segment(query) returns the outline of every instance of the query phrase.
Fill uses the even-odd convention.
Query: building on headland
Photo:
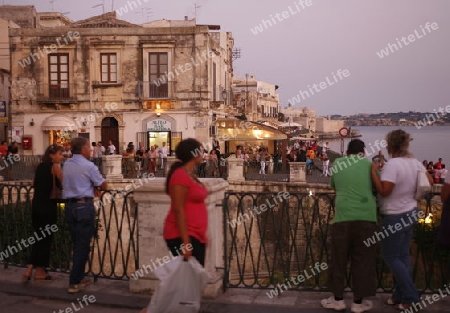
[[[279,106],[279,96],[277,92],[278,86],[270,83],[258,80],[252,75],[246,74],[246,78],[237,79],[233,80],[233,86],[232,86],[234,106],[240,108],[245,115],[248,121],[268,121],[273,122],[278,120]]]
[[[291,106],[281,110],[285,118],[288,118],[289,121],[300,124],[302,129],[310,130],[308,136],[313,136],[319,138],[330,138],[337,137],[340,128],[344,127],[344,120],[332,120],[326,117],[317,116],[315,110],[306,107],[300,108],[295,108]]]
[[[139,25],[118,19],[115,11],[74,22],[58,12],[36,13],[33,6],[21,11],[24,7],[4,6],[0,8],[0,15],[8,15],[22,27],[9,30],[11,46],[11,129],[20,128],[19,134],[32,142],[24,154],[42,154],[47,146],[54,143],[62,144],[77,136],[85,137],[92,141],[113,141],[120,150],[130,141],[143,143],[145,147],[166,142],[171,151],[182,138],[194,137],[203,142],[210,142],[213,119],[219,117],[235,116],[237,111],[232,104],[231,89],[233,73],[232,54],[234,41],[230,32],[221,32],[219,25],[198,25],[195,20],[186,19],[178,21],[161,20]]]

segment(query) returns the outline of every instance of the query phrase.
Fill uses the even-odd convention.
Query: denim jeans
[[[383,258],[393,274],[396,284],[393,296],[394,299],[404,304],[409,304],[419,301],[419,295],[412,279],[412,268],[410,252],[410,245],[412,240],[414,228],[417,223],[418,209],[416,208],[411,211],[405,213],[394,215],[383,215],[383,226],[387,231],[389,226],[394,230],[394,226],[399,222],[402,226],[397,232],[390,231],[388,236],[381,240],[381,250]],[[413,215],[413,211],[417,212]]]
[[[69,283],[70,285],[79,284],[84,277],[86,261],[88,261],[90,249],[90,243],[95,231],[95,210],[94,205],[91,201],[90,203],[67,203],[65,209],[65,219],[69,226],[69,230],[71,235],[73,246],[73,261],[72,270],[70,274]]]

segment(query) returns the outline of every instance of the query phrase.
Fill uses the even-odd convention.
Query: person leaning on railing
[[[62,154],[64,147],[54,144],[47,148],[41,162],[36,169],[34,181],[34,194],[32,202],[32,225],[34,233],[41,233],[41,230],[56,225],[57,217],[57,199],[50,199],[54,183],[60,191],[62,188],[62,179],[61,160],[64,158]],[[46,282],[53,281],[52,276],[46,274],[45,268],[49,266],[51,248],[53,237],[53,232],[48,235],[32,244],[31,255],[27,269],[22,278],[23,283],[31,280],[32,273],[34,266],[36,268],[35,277],[35,282]]]
[[[354,300],[351,306],[351,312],[365,312],[372,308],[372,302],[363,298],[375,296],[376,288],[376,258],[377,244],[367,246],[363,242],[374,234],[377,229],[377,212],[375,198],[372,193],[371,162],[363,157],[365,146],[364,142],[356,138],[348,143],[347,156],[334,160],[330,186],[336,190],[336,201],[335,214],[332,226],[331,243],[331,264],[328,274],[329,286],[334,295],[321,301],[323,307],[336,310],[343,310],[347,307],[343,298],[346,278],[348,259],[351,258],[352,291],[354,296]]]
[[[371,173],[376,190],[382,198],[381,212],[383,229],[392,229],[395,225],[395,230],[381,240],[381,253],[383,258],[393,274],[396,282],[394,293],[386,303],[394,306],[400,310],[405,310],[411,307],[413,303],[419,302],[420,298],[412,278],[412,269],[410,251],[414,228],[418,221],[418,211],[417,202],[414,198],[418,172],[423,167],[422,163],[415,159],[408,150],[411,139],[410,135],[401,129],[389,132],[386,137],[387,149],[391,159],[380,168],[380,163],[373,163]],[[431,185],[433,183],[432,176],[427,175]],[[398,224],[403,225],[400,230],[396,229]],[[381,175],[376,174],[381,169]]]
[[[90,249],[90,243],[95,231],[95,216],[94,195],[100,195],[101,191],[108,188],[106,180],[103,178],[98,169],[93,163],[89,161],[90,153],[90,148],[89,141],[85,138],[80,137],[72,139],[73,157],[67,160],[63,168],[63,197],[65,200],[65,220],[68,225],[73,244],[73,263],[69,279],[69,284],[68,293],[75,293],[82,290],[90,283],[89,279],[84,277],[86,261],[88,261]]]

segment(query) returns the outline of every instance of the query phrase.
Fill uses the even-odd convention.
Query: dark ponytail
[[[197,139],[189,138],[180,142],[176,148],[175,153],[178,160],[177,162],[173,163],[167,175],[166,183],[166,187],[165,191],[169,196],[169,185],[171,177],[174,171],[181,167],[193,159],[199,155],[197,154],[203,155],[202,151],[203,151],[201,143],[196,140]]]

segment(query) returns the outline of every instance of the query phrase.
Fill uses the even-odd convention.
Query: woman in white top
[[[397,309],[403,310],[407,309],[420,300],[418,292],[413,283],[410,250],[414,227],[417,223],[419,216],[424,213],[418,211],[415,195],[418,170],[423,170],[423,165],[411,155],[408,150],[411,139],[409,134],[400,129],[392,131],[386,136],[387,144],[387,149],[391,159],[381,168],[379,162],[373,163],[372,168],[372,178],[377,191],[381,197],[381,214],[383,218],[382,227],[381,237],[381,252],[383,258],[393,274],[396,284],[392,297],[388,299],[387,304],[395,305]],[[376,173],[381,170],[381,177]],[[429,175],[430,184],[433,180]]]

